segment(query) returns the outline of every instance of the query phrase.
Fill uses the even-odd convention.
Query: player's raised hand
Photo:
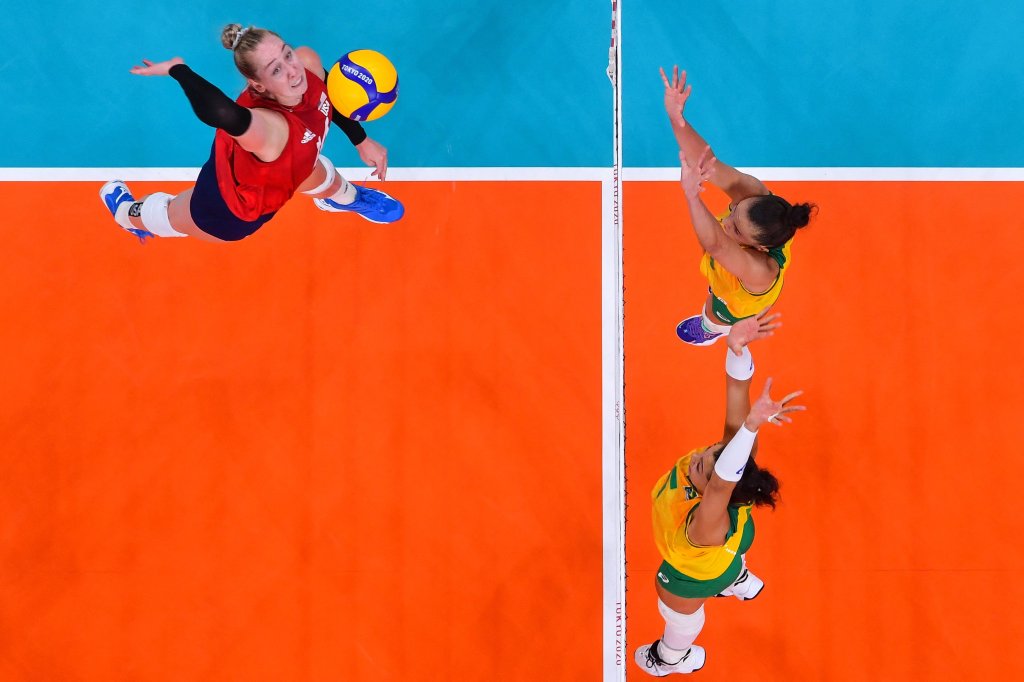
[[[168,75],[169,69],[176,64],[183,64],[184,60],[180,57],[174,57],[172,59],[160,62],[153,62],[147,59],[142,59],[143,66],[136,65],[131,68],[130,72],[137,75],[150,76],[164,76]]]
[[[384,146],[368,137],[356,147],[361,160],[368,166],[372,166],[376,169],[370,174],[376,176],[381,180],[385,180],[388,164],[387,150]]]
[[[732,325],[727,338],[727,344],[730,350],[737,356],[742,355],[743,348],[753,341],[762,339],[772,336],[775,330],[783,324],[775,320],[781,317],[781,313],[768,314],[769,310],[767,309],[754,316],[746,318]]]
[[[716,159],[711,153],[710,146],[707,146],[695,165],[691,164],[683,152],[680,152],[681,172],[680,182],[685,194],[689,198],[694,198],[704,191],[703,183],[710,180],[714,171]]]
[[[691,86],[686,84],[686,71],[679,72],[678,66],[673,66],[672,78],[670,82],[663,68],[658,68],[665,88],[664,95],[664,102],[666,111],[672,123],[680,127],[685,127],[686,123],[683,114],[686,102],[691,92]]]
[[[796,405],[788,405],[792,400],[801,395],[803,391],[796,391],[787,395],[779,401],[773,400],[770,395],[772,379],[768,377],[761,395],[756,402],[752,405],[744,424],[748,430],[755,431],[764,423],[779,425],[793,421],[787,414],[796,411],[806,410],[806,406]]]

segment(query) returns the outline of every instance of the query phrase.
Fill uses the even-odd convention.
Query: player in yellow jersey
[[[686,343],[699,346],[712,344],[728,332],[730,326],[740,320],[767,309],[778,299],[791,255],[791,243],[797,229],[807,225],[815,207],[809,203],[793,204],[771,193],[761,181],[717,160],[706,142],[683,117],[683,111],[692,87],[686,84],[686,73],[673,66],[672,81],[660,70],[665,89],[665,105],[680,152],[682,170],[681,181],[695,233],[705,252],[699,268],[709,281],[709,294],[701,314],[683,320],[677,327],[677,336]],[[718,221],[699,197],[707,180],[721,189],[731,198],[728,214]]]
[[[736,323],[728,333],[726,411],[723,439],[710,446],[691,450],[657,481],[652,491],[652,519],[655,541],[663,560],[655,580],[659,610],[666,623],[663,638],[635,650],[635,660],[641,669],[654,676],[692,672],[704,666],[706,658],[704,648],[693,644],[704,623],[704,601],[713,596],[734,596],[742,600],[755,598],[765,584],[746,569],[744,555],[753,541],[752,507],[764,505],[774,508],[778,487],[777,478],[754,463],[757,431],[765,423],[780,425],[791,420],[788,414],[805,408],[789,403],[801,393],[790,393],[778,402],[770,397],[771,378],[767,379],[759,399],[751,406],[750,393],[753,363],[747,342],[770,335],[778,315],[763,313]]]

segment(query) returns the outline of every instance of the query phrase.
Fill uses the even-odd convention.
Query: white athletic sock
[[[336,193],[326,198],[342,205],[347,205],[352,203],[356,200],[357,194],[356,187],[339,174],[338,176],[341,181],[341,187]]]
[[[121,226],[126,229],[139,229],[129,221],[129,210],[134,203],[141,203],[137,202],[126,201],[121,203],[117,208],[114,217],[115,221]]]
[[[661,660],[670,665],[674,665],[680,661],[686,653],[689,648],[689,645],[682,649],[676,649],[669,646],[665,643],[665,638],[663,638],[658,646],[658,653]]]
[[[722,325],[711,321],[704,310],[702,309],[701,313],[702,321],[702,327],[706,333],[716,333],[728,335],[732,325]]]

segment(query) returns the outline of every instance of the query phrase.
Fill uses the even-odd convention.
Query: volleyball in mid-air
[[[394,65],[383,55],[376,51],[363,49],[349,52],[344,55],[331,67],[327,82],[328,95],[334,108],[343,115],[355,121],[369,121],[382,117],[393,107],[398,95],[398,76]]]

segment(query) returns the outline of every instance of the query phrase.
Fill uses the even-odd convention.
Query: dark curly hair
[[[740,479],[736,484],[729,501],[729,505],[743,505],[768,506],[774,509],[779,499],[780,482],[769,470],[758,467],[754,459],[750,457]],[[716,462],[724,448],[714,455]]]

